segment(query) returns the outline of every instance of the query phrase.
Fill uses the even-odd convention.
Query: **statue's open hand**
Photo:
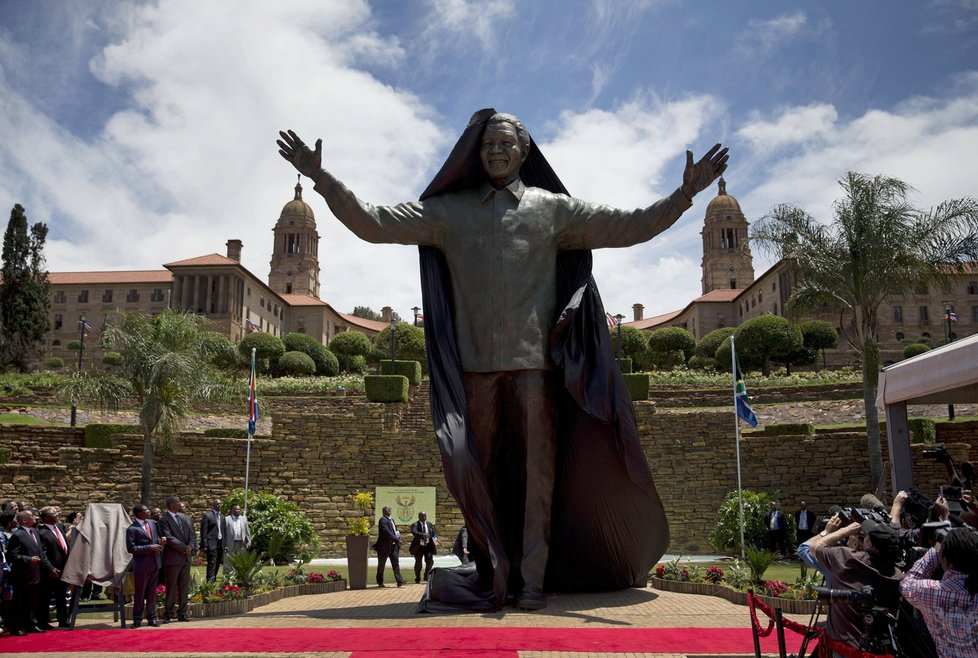
[[[280,155],[292,164],[303,175],[312,178],[320,171],[322,164],[322,139],[317,139],[314,150],[309,148],[294,131],[289,130],[285,132],[279,131],[281,139],[277,140]]]
[[[694,195],[710,186],[713,182],[717,178],[725,171],[729,157],[727,147],[721,148],[721,144],[717,143],[697,162],[693,163],[693,153],[687,149],[686,154],[687,160],[681,190],[688,198],[692,199]]]

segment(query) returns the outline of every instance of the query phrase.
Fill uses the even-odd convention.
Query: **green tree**
[[[269,372],[272,362],[284,355],[285,347],[282,339],[268,333],[256,331],[244,336],[238,344],[238,350],[247,363],[250,364],[252,348],[255,348],[256,368],[262,372]]]
[[[19,204],[14,204],[4,235],[0,273],[0,370],[11,367],[23,372],[27,370],[32,360],[37,356],[40,345],[49,329],[49,286],[43,255],[43,248],[48,232],[47,226],[39,221],[29,228],[24,208]]]
[[[338,334],[330,341],[329,349],[338,359],[340,370],[344,372],[361,371],[356,369],[361,361],[365,366],[365,357],[371,352],[371,340],[365,335],[356,331],[347,331]]]
[[[383,317],[369,306],[356,306],[351,314],[357,317],[377,321],[383,321]],[[403,321],[402,319],[396,311],[392,311],[392,316],[395,322],[399,322]]]
[[[315,366],[315,374],[322,376],[336,376],[339,372],[339,364],[336,356],[316,339],[306,334],[296,332],[288,334],[282,339],[286,350],[302,352],[311,358]]]
[[[722,327],[709,332],[697,343],[694,351],[695,355],[705,359],[714,359],[718,347],[724,342],[729,343],[729,337],[735,333],[735,327]]]
[[[717,524],[710,535],[710,543],[716,550],[730,552],[739,552],[740,544],[740,499],[737,491],[731,491],[725,497],[718,510]],[[764,518],[769,509],[772,498],[771,494],[743,489],[742,493],[744,520],[744,536],[745,548],[761,549],[764,545],[766,533]],[[787,525],[786,545],[795,546],[796,532],[792,515],[784,514]]]
[[[631,358],[638,369],[644,369],[650,365],[650,355],[648,351],[648,333],[631,326],[621,326],[621,353],[624,358]],[[610,328],[612,343],[612,352],[616,358],[619,352],[618,339],[619,334],[617,328]]]
[[[825,357],[824,350],[828,348],[835,348],[838,343],[838,334],[832,324],[828,322],[820,320],[811,320],[803,323],[800,327],[802,334],[805,348],[816,352],[821,351],[822,356],[823,368],[825,365]],[[817,368],[817,358],[816,360],[816,370]]]
[[[93,400],[103,407],[116,408],[121,401],[135,397],[139,411],[140,427],[144,438],[141,483],[141,502],[147,505],[150,499],[152,470],[156,448],[168,445],[173,434],[194,411],[197,403],[230,401],[244,389],[242,383],[214,365],[213,341],[208,340],[205,329],[207,320],[201,316],[167,310],[152,319],[137,313],[125,313],[113,318],[103,333],[103,341],[123,358],[118,375],[110,376],[76,371],[59,389],[65,399]]]
[[[423,330],[405,322],[398,322],[396,334],[397,345],[396,350],[396,356],[398,360],[412,360],[419,361],[425,370],[427,366],[426,355]],[[381,331],[375,339],[373,352],[371,356],[372,361],[389,360],[391,355],[390,326]]]
[[[914,357],[924,353],[931,349],[928,345],[921,343],[911,343],[904,348],[903,355],[905,359]]]
[[[745,321],[736,329],[735,338],[738,356],[742,359],[748,359],[759,364],[765,377],[770,376],[771,370],[771,362],[791,363],[796,356],[796,352],[804,346],[800,329],[785,318],[768,314]]]
[[[648,337],[648,349],[651,354],[653,361],[658,368],[671,368],[678,365],[684,365],[686,360],[692,355],[696,344],[695,337],[688,331],[680,327],[667,327],[652,331]]]
[[[247,515],[252,542],[251,548],[267,558],[286,564],[298,556],[307,560],[316,555],[319,545],[319,540],[309,519],[296,504],[272,494],[253,491],[248,491]],[[222,511],[227,514],[235,504],[245,508],[245,496],[243,490],[239,489],[232,492],[224,498]]]
[[[306,353],[298,351],[287,351],[277,362],[276,367],[279,372],[284,375],[303,376],[309,376],[315,374],[316,370],[316,365],[312,358]]]
[[[845,312],[854,325],[853,345],[861,355],[868,452],[873,485],[883,482],[883,467],[876,397],[880,360],[878,336],[880,306],[889,296],[904,294],[918,284],[945,283],[951,274],[962,272],[967,264],[978,260],[978,202],[969,198],[945,201],[929,211],[918,209],[907,199],[911,187],[900,179],[849,172],[838,181],[845,194],[835,202],[833,220],[822,224],[801,208],[780,204],[753,226],[751,242],[787,260],[797,279],[785,311],[794,312],[829,305]]]

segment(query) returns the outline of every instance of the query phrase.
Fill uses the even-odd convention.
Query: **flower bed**
[[[747,592],[737,590],[725,585],[718,584],[690,582],[665,579],[653,576],[648,581],[653,588],[663,591],[717,596],[737,604],[747,605]],[[756,593],[758,598],[773,608],[780,608],[784,613],[797,614],[811,614],[818,603],[814,600],[785,598],[760,594]]]
[[[285,598],[296,596],[313,595],[345,591],[347,581],[328,579],[321,574],[308,574],[313,578],[307,578],[307,583],[289,585],[246,598],[237,587],[224,585],[217,590],[225,598],[189,603],[188,612],[191,618],[217,617],[243,614]],[[159,603],[157,613],[159,619],[163,618],[164,607],[161,601],[165,595],[165,587],[161,585],[158,588]],[[126,604],[127,618],[132,618],[132,602]]]

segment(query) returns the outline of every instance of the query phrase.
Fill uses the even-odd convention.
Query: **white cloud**
[[[805,12],[800,9],[768,20],[754,19],[748,20],[748,27],[736,36],[735,43],[735,51],[745,58],[765,58],[785,45],[796,39],[817,36],[831,25],[824,20],[812,25]]]
[[[737,131],[737,136],[748,141],[755,150],[761,151],[825,138],[830,134],[837,119],[836,109],[832,105],[824,104],[787,108],[783,108],[780,114],[774,121],[752,120]]]
[[[425,33],[425,41],[436,47],[446,41],[456,42],[460,40],[471,42],[473,36],[484,52],[494,52],[498,46],[500,35],[506,34],[505,25],[516,16],[514,0],[487,0],[480,2],[469,0],[429,0],[429,15],[431,22]]]

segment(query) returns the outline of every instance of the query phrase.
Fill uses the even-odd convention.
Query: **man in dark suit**
[[[465,565],[469,564],[470,560],[469,541],[467,527],[463,524],[458,533],[451,552],[460,560],[461,564]]]
[[[786,529],[785,518],[783,512],[778,509],[778,501],[771,501],[769,510],[765,515],[764,522],[766,537],[767,550],[786,554]]]
[[[41,577],[38,605],[35,615],[38,625],[47,630],[54,628],[50,622],[50,602],[53,595],[55,601],[58,626],[65,629],[69,627],[66,583],[59,579],[68,558],[69,550],[65,528],[60,524],[59,512],[53,505],[40,509],[41,524],[36,525],[37,534],[46,557],[57,575],[52,572],[42,572]]]
[[[427,522],[426,512],[419,512],[418,521],[411,525],[411,529],[413,538],[409,548],[410,553],[415,557],[414,569],[417,583],[421,583],[421,567],[423,559],[425,567],[424,576],[426,581],[433,566],[433,559],[438,542],[438,537],[433,525]]]
[[[57,576],[44,553],[39,538],[34,530],[35,520],[33,515],[29,510],[17,513],[18,528],[14,530],[9,540],[7,550],[8,557],[11,561],[11,573],[14,589],[12,606],[11,635],[17,636],[32,632],[43,632],[47,629],[39,627],[34,616],[37,608],[42,571]]]
[[[205,551],[207,564],[206,571],[206,578],[208,582],[215,582],[218,572],[223,562],[225,538],[227,537],[227,528],[226,519],[220,512],[221,501],[215,498],[211,503],[211,510],[204,514],[201,520],[200,531],[200,545]]]
[[[139,628],[144,614],[149,626],[160,626],[156,620],[157,600],[156,592],[162,560],[161,554],[167,539],[160,536],[157,522],[149,518],[149,508],[138,503],[133,509],[134,522],[126,529],[126,544],[128,552],[133,555],[133,577],[134,583],[132,628]]]
[[[188,600],[191,560],[197,548],[196,534],[191,519],[181,511],[181,503],[178,497],[172,495],[166,499],[167,512],[162,515],[158,524],[159,534],[166,539],[163,559],[166,593],[165,607],[163,623],[168,623],[173,620],[174,608],[179,599],[177,619],[182,622],[189,621],[188,612]]]
[[[805,542],[813,536],[814,532],[814,527],[817,519],[814,513],[807,509],[807,505],[805,501],[801,501],[799,510],[795,515],[795,524],[797,536],[797,542],[800,544]]]
[[[401,544],[400,534],[391,516],[391,509],[388,505],[382,509],[382,516],[378,523],[379,531],[379,537],[374,547],[378,555],[378,565],[376,575],[377,587],[384,587],[384,573],[387,560],[389,558],[397,587],[402,587],[404,583],[399,567],[399,552]]]

